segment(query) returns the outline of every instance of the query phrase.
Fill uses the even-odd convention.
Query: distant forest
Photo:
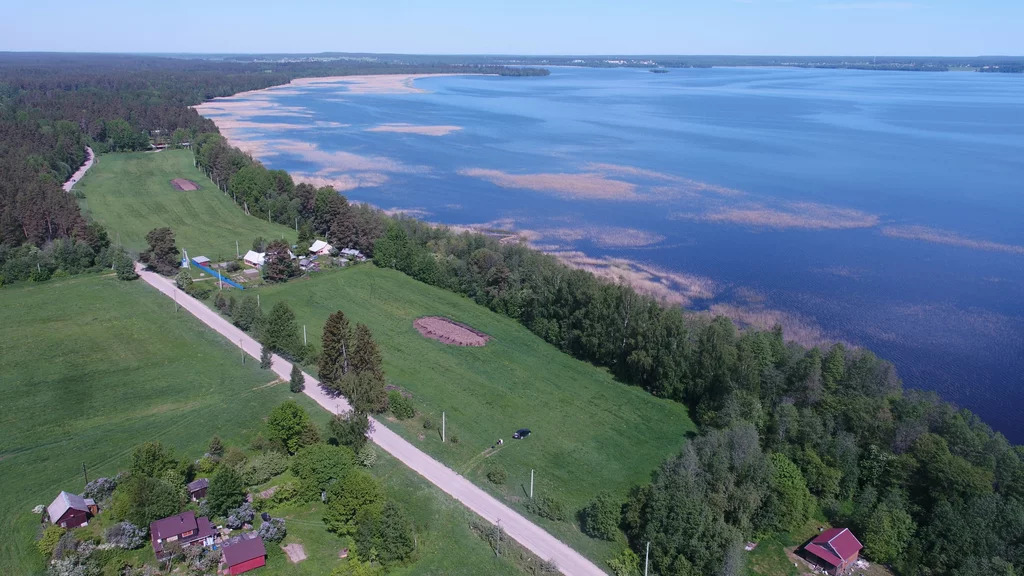
[[[728,318],[692,314],[565,266],[546,254],[479,234],[457,233],[350,203],[332,189],[296,184],[286,172],[270,170],[224,141],[213,124],[187,107],[202,100],[282,83],[299,76],[363,73],[447,71],[544,74],[499,67],[510,59],[457,60],[429,57],[385,62],[354,57],[264,57],[202,60],[128,56],[0,55],[0,283],[32,278],[31,257],[55,267],[81,265],[104,244],[105,234],[83,221],[74,198],[58,185],[81,163],[87,143],[99,151],[145,149],[156,136],[189,141],[201,168],[242,206],[325,237],[336,246],[358,246],[378,264],[468,297],[519,322],[567,354],[606,368],[623,383],[688,406],[702,432],[629,495],[604,495],[579,513],[584,530],[593,537],[613,539],[624,532],[629,545],[608,565],[617,576],[634,575],[649,541],[653,574],[682,576],[747,574],[744,541],[783,539],[815,521],[852,527],[865,545],[864,556],[905,576],[1015,576],[1024,568],[1024,447],[1013,445],[969,411],[960,410],[931,393],[904,390],[893,366],[865,350],[837,346],[809,349],[785,342],[782,330],[739,332]]]

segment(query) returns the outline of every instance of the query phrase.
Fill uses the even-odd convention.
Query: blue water
[[[544,78],[434,77],[415,82],[428,93],[354,94],[340,84],[274,90],[234,99],[272,105],[236,116],[251,122],[291,125],[242,127],[229,132],[235,140],[261,143],[256,154],[270,167],[330,178],[357,177],[364,185],[343,192],[351,198],[384,207],[411,210],[427,220],[452,224],[498,223],[507,228],[534,231],[533,242],[549,250],[579,251],[596,258],[617,257],[652,273],[678,272],[707,279],[707,290],[690,293],[686,305],[697,310],[724,303],[747,310],[784,312],[788,321],[870,349],[895,363],[907,386],[937,391],[945,398],[974,411],[1013,440],[1024,443],[1024,184],[1024,78],[1018,75],[719,68],[652,74],[644,70],[556,69]],[[461,130],[440,136],[365,130],[384,123],[459,126]],[[594,174],[598,189],[565,188],[572,177],[531,175]],[[314,143],[318,154],[296,151],[294,142]]]

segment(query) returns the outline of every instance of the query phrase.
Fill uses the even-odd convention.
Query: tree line
[[[439,62],[408,64],[399,59],[278,62],[194,59],[125,55],[9,53],[0,55],[0,246],[15,247],[27,243],[39,246],[58,238],[81,237],[86,226],[74,197],[67,195],[60,187],[84,161],[86,144],[97,152],[147,150],[152,142],[181,144],[201,134],[218,132],[213,122],[200,116],[192,107],[212,98],[283,84],[300,77],[361,74],[416,73],[486,73],[517,76],[547,74],[543,69]]]
[[[574,268],[520,244],[505,243],[484,234],[460,233],[407,218],[391,218],[365,206],[354,207],[332,190],[301,185],[270,190],[269,181],[288,182],[216,138],[196,149],[197,159],[209,145],[220,151],[198,161],[216,174],[247,173],[263,178],[265,194],[238,196],[255,188],[235,187],[240,206],[275,201],[293,207],[296,217],[339,246],[356,245],[372,256],[377,266],[396,269],[421,281],[464,295],[515,320],[571,356],[608,368],[621,382],[687,405],[704,432],[654,474],[652,482],[626,495],[603,495],[580,513],[584,530],[598,538],[624,532],[631,547],[613,560],[616,572],[631,574],[647,541],[652,542],[651,561],[658,574],[741,574],[745,569],[741,543],[781,533],[795,533],[815,517],[851,527],[864,540],[868,559],[892,565],[901,575],[966,575],[1024,564],[1024,449],[1010,443],[967,410],[959,410],[930,393],[904,390],[893,366],[865,349],[805,348],[785,341],[782,329],[739,331],[728,318],[692,314]]]

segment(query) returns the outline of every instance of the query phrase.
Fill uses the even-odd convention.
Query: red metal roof
[[[232,544],[223,546],[223,557],[224,561],[229,567],[257,558],[263,558],[266,554],[266,550],[262,539],[258,537],[248,539],[244,539]]]
[[[155,521],[150,526],[150,530],[154,540],[162,540],[198,529],[196,518],[193,512],[189,511],[181,514]]]
[[[833,566],[839,566],[845,560],[849,560],[857,555],[863,546],[847,528],[833,528],[823,532],[813,539],[804,549],[810,553]]]

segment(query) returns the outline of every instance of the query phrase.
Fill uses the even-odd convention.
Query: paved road
[[[95,157],[91,147],[86,147],[87,157],[85,162],[72,176],[68,181],[63,184],[63,191],[70,192],[74,186],[85,174],[92,167]]]
[[[563,574],[574,576],[602,575],[606,574],[589,560],[449,468],[429,456],[376,420],[372,419],[371,440],[393,456],[490,523],[500,525],[508,535],[540,558],[554,561]],[[261,345],[211,309],[176,288],[173,280],[145,270],[138,264],[137,270],[143,280],[177,302],[179,306],[221,334],[254,358],[260,358]],[[306,385],[305,393],[325,409],[336,414],[348,411],[351,407],[345,398],[330,396],[323,392],[316,378],[304,373]],[[292,365],[286,360],[274,354],[272,370],[283,379],[289,380]]]

